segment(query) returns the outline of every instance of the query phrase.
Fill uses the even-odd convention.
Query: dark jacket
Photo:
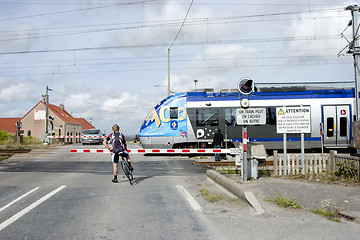
[[[213,140],[214,145],[218,145],[223,146],[224,144],[224,138],[223,134],[222,134],[218,132],[216,133],[215,134]]]

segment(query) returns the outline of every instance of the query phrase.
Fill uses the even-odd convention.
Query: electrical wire
[[[82,11],[87,11],[91,10],[107,8],[120,6],[124,5],[128,5],[141,4],[145,2],[143,1],[139,2],[136,2],[120,3],[110,5],[102,6],[91,7],[79,9],[74,9],[70,10],[62,11],[47,13],[39,14],[24,16],[15,17],[0,19],[0,21],[6,21],[22,19],[28,18],[41,17],[53,15],[64,14],[72,13]],[[144,1],[146,2],[155,1],[153,0],[147,0],[149,1]]]
[[[248,56],[236,57],[212,58],[206,58],[202,57],[194,59],[190,59],[186,58],[182,59],[175,59],[171,62],[188,62],[190,61],[195,62],[218,61],[246,60],[250,60],[283,59],[293,59],[304,58],[308,59],[315,58],[315,59],[320,58],[327,58],[334,57],[334,55],[315,55],[309,56],[298,55],[294,56],[256,56],[252,57]],[[79,63],[82,61],[77,60],[76,67],[87,66],[98,66],[96,67],[105,66],[118,65],[141,64],[152,64],[165,63],[168,61],[164,59],[165,60],[147,61],[128,61],[124,60],[119,62],[105,62],[83,63]],[[33,69],[38,68],[54,68],[54,65],[28,65],[26,66],[0,66],[0,69],[25,69],[29,68]],[[59,63],[57,68],[68,67],[74,67],[74,64]],[[251,54],[255,54],[254,52]]]
[[[188,15],[193,4],[194,0],[192,0],[187,12],[183,21],[178,32],[177,33],[177,34],[174,40],[170,46],[169,48],[170,50],[172,46],[173,46],[177,39],[183,27]]]
[[[5,75],[7,74],[2,74],[2,77],[19,77],[40,76],[54,76],[58,75],[93,74],[117,74],[127,72],[153,71],[163,71],[168,69],[166,68],[135,68],[131,69],[129,68],[125,68],[127,69],[107,70],[83,71],[63,72],[39,73],[14,74]],[[247,65],[243,64],[239,65],[229,65],[203,66],[181,67],[174,67],[173,70],[187,70],[210,69],[231,69],[254,68],[278,67],[286,67],[309,66],[314,66],[314,62],[308,62],[302,63],[293,63],[273,64],[275,63],[269,64],[259,64]],[[325,62],[316,62],[316,66],[325,65],[351,65],[351,63],[346,61],[336,62],[331,62],[327,61]]]
[[[299,41],[322,40],[327,40],[336,39],[340,36],[336,35],[319,35],[317,36],[308,36],[296,37],[264,38],[254,38],[234,40],[222,40],[206,41],[188,42],[178,43],[173,45],[182,46],[188,46],[192,45],[193,46],[202,45],[206,44],[207,45],[230,44],[251,43],[257,43],[264,42],[268,43],[272,42],[289,41]],[[6,52],[0,52],[0,55],[29,54],[40,53],[67,52],[85,51],[94,50],[103,50],[118,49],[141,48],[158,47],[162,47],[168,45],[165,43],[159,43],[157,44],[146,44],[110,46],[95,47],[73,48],[63,49],[41,50],[20,51]]]
[[[125,109],[130,108],[134,108],[134,106],[111,106],[100,104],[95,103],[91,102],[84,101],[73,97],[68,96],[52,89],[52,93],[53,92],[62,96],[69,99],[75,100],[79,102],[85,103],[91,105],[103,107],[110,108]],[[142,106],[145,107],[150,107],[154,105],[149,105],[147,106]]]

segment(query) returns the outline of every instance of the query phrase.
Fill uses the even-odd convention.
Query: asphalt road
[[[35,150],[27,154],[20,154],[0,164],[0,239],[305,239],[355,239],[360,235],[359,225],[355,223],[334,223],[322,217],[303,211],[280,209],[270,203],[264,206],[265,214],[260,216],[246,203],[234,198],[214,184],[206,180],[205,168],[191,164],[192,160],[186,157],[174,156],[154,156],[132,155],[133,165],[135,169],[133,187],[121,175],[117,184],[112,183],[112,167],[109,154],[70,153],[70,148],[101,148],[101,146],[62,146],[56,148],[41,150]],[[210,203],[199,194],[201,187],[213,192],[226,195],[228,198],[217,203]]]
[[[193,165],[187,158],[175,157],[147,157],[140,155],[133,155],[135,173],[134,186],[130,185],[125,178],[119,177],[120,182],[116,184],[112,183],[112,166],[109,154],[76,154],[68,152],[71,146],[65,146],[59,148],[20,156],[13,158],[7,163],[2,164],[0,168],[0,239],[151,239],[204,239],[211,238],[207,228],[199,219],[198,213],[196,213],[178,188],[183,186],[182,181],[192,178],[198,174],[204,175],[205,170],[201,167]],[[28,194],[19,200],[16,200],[25,194]]]

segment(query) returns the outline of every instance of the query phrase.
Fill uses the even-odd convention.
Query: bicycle
[[[133,175],[131,171],[130,172],[130,168],[128,162],[126,161],[126,157],[123,156],[123,154],[120,154],[121,158],[122,159],[120,164],[123,171],[125,175],[128,179],[131,185],[133,185],[132,180],[133,182]]]

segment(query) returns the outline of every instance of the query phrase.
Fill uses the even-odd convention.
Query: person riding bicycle
[[[133,172],[133,168],[131,164],[131,160],[128,152],[127,151],[127,146],[126,142],[125,137],[122,133],[119,132],[120,128],[116,123],[112,127],[113,132],[106,137],[103,142],[103,144],[108,150],[112,151],[112,158],[113,168],[114,178],[111,182],[118,182],[117,178],[118,172],[118,164],[120,156],[120,155],[126,158],[127,161],[131,172],[132,170]],[[110,143],[111,147],[108,145]]]

